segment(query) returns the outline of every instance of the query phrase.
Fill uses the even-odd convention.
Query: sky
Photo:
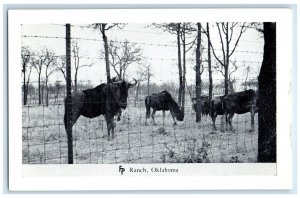
[[[178,82],[177,50],[176,39],[176,35],[151,27],[151,24],[128,24],[122,29],[115,28],[107,31],[108,40],[121,41],[127,40],[139,47],[142,48],[143,62],[151,65],[153,76],[151,81],[159,84],[165,82]],[[85,57],[81,61],[82,64],[88,64],[93,63],[93,66],[80,68],[78,76],[79,81],[85,81],[90,80],[93,85],[97,85],[106,81],[105,63],[100,54],[103,49],[103,43],[101,34],[96,30],[85,27],[88,24],[71,24],[71,37],[76,38],[79,46],[81,55]],[[242,36],[234,54],[232,55],[231,60],[236,61],[239,68],[233,75],[239,83],[244,81],[246,77],[246,67],[250,65],[249,79],[258,77],[263,55],[263,40],[262,35],[253,29],[247,29]],[[27,24],[22,24],[21,28],[22,36],[22,45],[28,46],[32,51],[38,51],[45,47],[53,50],[56,55],[65,55],[65,28],[64,24],[37,24],[33,25]],[[211,39],[212,43],[217,55],[221,58],[221,48],[219,35],[215,24],[211,23],[210,27]],[[196,63],[187,61],[187,72],[186,76],[188,85],[195,83],[195,72],[193,68]],[[127,73],[129,80],[135,77],[137,70],[137,64],[129,66]],[[50,81],[63,80],[62,74],[58,72],[50,76]],[[218,81],[223,80],[222,75],[215,70],[213,74],[214,81]],[[193,49],[187,52],[187,59],[195,59],[195,54]],[[230,47],[232,49],[238,34],[239,28],[233,33],[233,41]],[[208,74],[207,69],[205,69],[202,78],[204,82],[208,81]],[[37,76],[34,70],[31,76],[31,81],[37,81]],[[206,36],[202,34],[203,46],[207,46]],[[207,59],[207,53],[205,48],[201,59]],[[196,35],[190,35],[189,41],[194,39]],[[113,69],[111,69],[111,76],[115,76]],[[213,65],[216,63],[212,53]]]

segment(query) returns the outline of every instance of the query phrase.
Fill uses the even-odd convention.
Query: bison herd
[[[71,127],[75,124],[77,120],[81,115],[88,118],[94,118],[101,115],[104,115],[106,121],[108,133],[108,138],[110,141],[110,133],[113,140],[114,136],[114,129],[115,127],[114,116],[120,115],[121,109],[126,109],[127,105],[128,90],[137,84],[136,80],[132,83],[114,78],[112,81],[106,84],[104,83],[92,89],[89,89],[74,93],[73,92],[69,100],[65,99],[65,109],[64,122],[68,137],[69,136],[67,128],[68,123],[71,123]],[[216,130],[215,122],[218,115],[222,115],[221,124],[221,130],[224,131],[224,118],[226,121],[226,131],[228,124],[231,130],[233,130],[232,121],[234,114],[243,114],[249,112],[251,113],[251,131],[254,131],[254,116],[257,111],[256,104],[256,92],[252,89],[221,96],[216,96],[210,101],[207,96],[201,96],[200,100],[201,102],[201,111],[202,115],[210,115],[213,123],[213,129]],[[155,93],[145,98],[146,114],[146,125],[147,123],[147,119],[151,116],[154,124],[156,124],[155,119],[155,111],[163,111],[163,120],[165,117],[165,111],[170,111],[175,126],[176,124],[176,120],[180,121],[184,121],[184,110],[178,105],[169,92],[165,90],[159,93]],[[67,106],[68,104],[72,106],[72,115],[68,117],[69,112],[67,110]],[[196,98],[192,98],[193,108],[196,112]]]

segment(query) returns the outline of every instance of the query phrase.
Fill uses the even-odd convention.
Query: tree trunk
[[[46,104],[47,108],[49,104],[49,89],[47,83],[46,84]]]
[[[181,57],[181,47],[180,36],[180,32],[181,26],[179,22],[177,25],[177,40],[178,56],[178,66],[179,82],[179,87],[178,100],[178,104],[181,105],[182,93],[182,74]]]
[[[109,58],[108,45],[107,37],[105,33],[105,24],[102,24],[102,35],[104,43],[105,56],[106,70],[107,78],[107,82],[111,82],[109,81],[111,80],[110,73]]]
[[[228,32],[228,21],[226,24],[226,32],[225,36],[226,42],[226,53],[225,57],[226,55],[224,70],[225,68],[225,94],[226,96],[229,92],[229,71],[228,73],[229,67],[229,47]]]
[[[182,82],[182,99],[181,103],[182,102],[181,106],[184,112],[185,100],[185,93],[186,71],[186,44],[185,40],[186,42],[185,35],[185,25],[184,23],[183,32],[183,67]]]
[[[41,88],[41,104],[44,104],[44,83]]]
[[[40,106],[42,102],[41,99],[41,82],[40,81],[41,75],[39,72],[38,77],[38,92],[39,104]]]
[[[29,86],[31,71],[32,71],[31,68],[31,66],[29,72],[27,79],[25,90],[26,90],[25,101],[26,99],[26,104],[28,104],[28,100]]]
[[[78,67],[75,71],[74,84],[74,91],[77,92],[77,81]]]
[[[200,122],[201,120],[201,79],[200,66],[201,62],[200,57],[201,39],[201,23],[197,23],[198,32],[197,33],[197,40],[196,57],[196,93],[196,122]]]
[[[208,45],[208,64],[209,80],[209,101],[213,100],[212,99],[213,83],[212,73],[211,60],[211,49],[210,36],[209,27],[209,23],[207,23],[207,29]],[[209,104],[211,104],[210,102]]]
[[[119,76],[119,79],[122,79],[122,66],[120,64],[119,74],[118,78]]]
[[[150,93],[150,77],[148,75],[147,82],[147,94],[149,97]]]
[[[136,104],[138,100],[139,91],[140,83],[139,81],[136,87],[136,92],[135,96],[134,105],[136,108]]]
[[[24,62],[23,64],[23,71],[22,69],[23,75],[23,105],[26,105],[27,103],[27,99],[26,94],[27,96],[26,89],[26,77],[25,74],[26,74],[25,70],[26,72],[25,67],[26,66]]]
[[[264,48],[264,52],[262,65],[258,79],[259,88],[258,91],[258,99],[257,103],[258,109],[258,162],[276,162],[276,23],[268,23],[264,23],[264,42],[265,40]]]

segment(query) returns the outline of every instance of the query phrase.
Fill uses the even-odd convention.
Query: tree
[[[90,67],[95,63],[86,61],[83,65],[82,63],[82,60],[86,58],[86,56],[81,54],[82,53],[77,41],[73,41],[71,45],[72,45],[71,51],[73,62],[72,62],[73,64],[72,65],[74,69],[74,84],[72,81],[72,86],[74,91],[77,91],[78,89],[78,77],[79,69],[83,67]],[[65,80],[66,80],[66,57],[64,56],[62,56],[58,59],[57,64],[57,70],[61,72],[62,73]]]
[[[22,66],[23,80],[23,104],[25,105],[27,104],[28,92],[28,87],[30,79],[30,77],[32,69],[32,65],[29,65],[32,57],[32,53],[30,51],[28,47],[24,46],[22,46],[21,51]],[[26,80],[26,72],[28,71],[27,76],[27,83]],[[28,70],[29,69],[29,72]]]
[[[110,40],[108,49],[109,53],[109,62],[112,67],[119,78],[120,79],[125,79],[126,71],[130,65],[134,64],[138,64],[141,62],[142,58],[142,49],[134,44],[129,43],[129,42],[130,41],[126,40],[123,42],[117,42],[111,41]],[[102,53],[105,54],[105,51]]]
[[[233,67],[231,67],[231,68],[228,72],[228,78],[229,88],[228,86],[229,93],[233,93],[235,92],[234,89],[234,85],[236,81],[237,80],[233,77],[233,73],[237,71],[238,67],[236,61],[237,63],[236,59],[235,61],[230,61]]]
[[[57,63],[57,70],[60,71],[62,72],[60,73],[62,73],[65,80],[65,82],[67,78],[66,77],[66,56],[60,56],[59,58],[58,56]]]
[[[196,30],[193,27],[192,23],[163,23],[161,24],[152,24],[154,27],[159,28],[172,34],[176,34],[177,38],[178,66],[179,84],[178,97],[178,103],[183,109],[184,111],[185,98],[185,94],[186,74],[186,53],[191,49],[195,42],[196,38],[191,42],[187,42],[186,34],[190,34]],[[180,48],[182,47],[183,49]]]
[[[44,84],[46,91],[46,106],[50,105],[49,104],[49,79],[50,75],[54,73],[56,70],[57,69],[56,66],[57,65],[55,53],[52,50],[45,48],[42,55],[43,56],[45,57],[44,65],[45,69],[45,84]]]
[[[152,73],[151,66],[152,65],[148,64],[146,66],[146,71],[147,85],[147,95],[150,95],[150,85],[151,77],[155,74]]]
[[[136,75],[137,79],[136,79],[138,82],[136,86],[135,95],[134,105],[136,108],[136,103],[137,103],[140,90],[140,86],[143,81],[147,80],[148,90],[149,93],[149,90],[150,76],[151,78],[152,74],[150,70],[151,68],[150,64],[145,63],[144,65],[138,67],[137,70]],[[149,94],[148,92],[148,96]]]
[[[47,49],[45,48],[41,50],[41,53],[34,53],[33,57],[31,61],[32,61],[31,63],[35,69],[38,75],[38,102],[39,100],[38,104],[41,105],[42,103],[41,83],[42,72],[46,61],[47,61],[47,56],[45,56],[47,52]]]
[[[197,23],[197,40],[196,57],[196,68],[195,66],[196,74],[196,122],[200,122],[201,120],[201,76],[200,72],[201,60],[201,23]]]
[[[244,83],[244,90],[247,90],[247,85],[248,87],[247,83],[248,85],[247,81],[248,83],[248,78],[250,71],[250,66],[249,64],[246,68],[246,75]],[[244,64],[245,64],[245,63],[244,62]]]
[[[111,82],[110,73],[109,56],[108,43],[108,39],[106,34],[106,30],[107,31],[115,27],[117,27],[121,29],[124,28],[125,24],[121,23],[114,23],[110,24],[106,23],[96,23],[89,26],[92,27],[94,29],[95,29],[99,30],[102,36],[104,44],[105,59],[106,69],[107,78],[107,82]]]
[[[86,56],[81,55],[80,48],[77,41],[73,41],[72,44],[72,50],[71,52],[73,57],[74,63],[73,61],[74,65],[75,72],[74,75],[74,91],[77,91],[78,72],[79,68],[86,67],[91,67],[94,63],[85,64],[81,64],[81,60]],[[63,72],[63,73],[65,77],[65,72],[64,72]],[[64,71],[66,70],[64,68]],[[64,66],[65,67],[65,63]]]
[[[258,92],[258,99],[257,103],[258,111],[258,162],[276,162],[276,23],[265,22],[263,31],[264,39],[264,51],[263,60],[258,79],[258,83],[259,87]]]
[[[181,101],[181,106],[184,111],[185,103],[185,94],[186,76],[186,55],[189,50],[192,49],[192,48],[194,44],[197,39],[197,37],[195,37],[195,39],[190,42],[187,42],[187,40],[186,35],[190,34],[195,31],[195,30],[192,24],[190,23],[182,23],[182,28],[180,29],[181,33],[181,38],[183,50],[182,65],[182,76],[181,95],[182,98]],[[178,47],[180,47],[179,45]],[[200,45],[201,47],[201,44]]]
[[[60,92],[63,88],[62,84],[61,86],[61,81],[56,81],[54,85],[55,95],[54,100],[55,98],[54,103],[55,105]]]
[[[225,22],[227,23],[221,22],[223,23],[216,23],[217,26],[220,39],[221,45],[222,58],[218,58],[220,57],[216,54],[216,51],[212,44],[211,40],[209,40],[213,54],[216,59],[219,63],[221,67],[218,71],[222,71],[222,75],[224,76],[225,92],[226,96],[229,92],[229,69],[230,57],[232,56],[236,49],[242,35],[246,30],[247,28],[246,23],[243,23],[240,27],[238,22],[233,23]],[[235,31],[236,33],[236,28],[239,28],[238,34],[236,39],[234,43],[233,36]],[[230,48],[232,41],[234,44],[232,49],[230,49]],[[208,33],[204,30],[206,34]]]
[[[207,25],[206,32],[208,43],[208,65],[209,81],[209,101],[213,100],[212,99],[213,83],[212,73],[211,56],[211,47],[210,38],[209,23],[205,24]],[[208,103],[211,105],[211,102]]]

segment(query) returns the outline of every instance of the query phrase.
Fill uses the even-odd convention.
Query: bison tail
[[[147,96],[145,100],[146,112],[146,118],[149,118],[150,116],[150,96]]]

